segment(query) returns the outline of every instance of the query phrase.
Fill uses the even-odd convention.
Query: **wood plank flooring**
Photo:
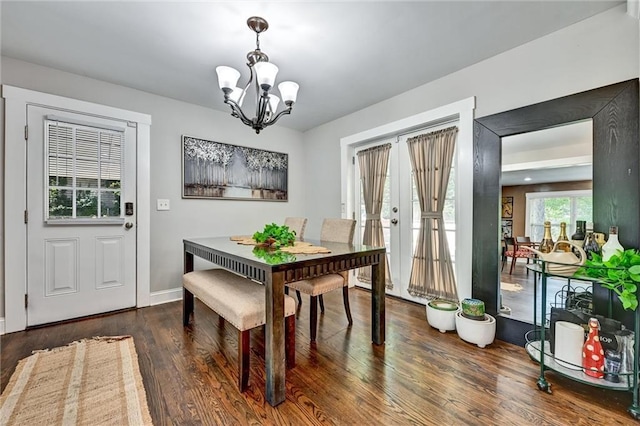
[[[340,425],[559,425],[634,424],[626,410],[631,402],[631,393],[604,390],[579,384],[549,372],[546,377],[552,384],[552,396],[536,389],[539,367],[529,359],[523,348],[498,341],[484,349],[465,343],[454,333],[442,334],[426,325],[424,306],[387,298],[387,341],[383,347],[372,346],[370,339],[370,292],[356,289],[350,292],[354,325],[348,329],[339,290],[325,295],[326,314],[320,316],[317,345],[309,342],[308,297],[297,315],[297,366],[287,372],[286,401],[274,408],[264,401],[264,337],[258,329],[252,333],[251,373],[248,391],[242,394],[237,391],[237,333],[197,300],[194,325],[182,328],[180,301],[172,303],[5,335],[1,339],[1,385],[3,390],[18,361],[35,350],[60,346],[88,336],[131,334],[134,338],[154,425],[241,425],[245,424]]]

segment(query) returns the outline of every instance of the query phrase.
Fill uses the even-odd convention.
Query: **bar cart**
[[[634,317],[634,329],[633,358],[633,371],[625,373],[619,373],[619,384],[592,377],[585,374],[580,366],[573,365],[573,368],[568,367],[566,362],[556,360],[551,350],[551,343],[548,339],[549,330],[547,330],[547,284],[549,278],[555,278],[566,279],[568,288],[571,289],[571,280],[578,280],[582,282],[590,282],[594,285],[599,285],[598,281],[592,278],[579,276],[555,274],[549,271],[549,266],[558,265],[566,265],[542,260],[538,260],[538,262],[527,267],[540,275],[541,299],[541,320],[538,324],[537,317],[538,303],[537,292],[538,282],[534,280],[534,328],[525,334],[526,341],[525,348],[531,359],[539,363],[540,367],[540,374],[536,383],[539,390],[551,393],[551,384],[545,379],[545,371],[549,370],[578,382],[606,389],[628,391],[633,393],[632,402],[627,411],[635,420],[640,420],[640,410],[638,388],[638,357],[640,345],[640,341],[637,337],[637,332],[640,328],[640,309],[636,309]],[[611,317],[613,308],[614,292],[609,290],[609,299],[607,317]]]

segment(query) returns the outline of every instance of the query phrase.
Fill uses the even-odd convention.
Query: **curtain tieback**
[[[379,213],[377,214],[366,214],[366,220],[380,220],[381,216]]]
[[[422,212],[421,214],[421,218],[424,219],[441,219],[443,216],[443,214],[438,212]]]

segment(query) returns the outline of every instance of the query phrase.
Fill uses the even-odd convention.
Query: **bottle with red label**
[[[604,369],[605,359],[604,352],[599,337],[599,321],[595,318],[591,318],[589,321],[589,334],[583,346],[582,359],[582,365],[586,374],[592,377],[600,379],[604,377]]]

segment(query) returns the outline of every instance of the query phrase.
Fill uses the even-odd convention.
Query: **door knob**
[[[391,220],[391,222],[394,226],[395,225],[398,223],[398,219],[395,219],[395,218]]]
[[[127,230],[132,228],[133,227],[133,223],[131,222],[126,222],[125,225],[125,227]]]

